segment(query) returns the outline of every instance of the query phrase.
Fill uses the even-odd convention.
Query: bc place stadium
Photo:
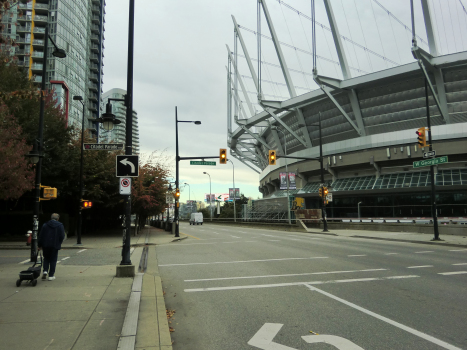
[[[434,207],[439,220],[464,222],[467,217],[467,58],[467,12],[462,1],[419,0],[411,1],[339,1],[327,0],[312,2],[312,8],[298,9],[281,0],[258,0],[255,29],[242,25],[240,19],[233,16],[234,40],[233,47],[228,47],[228,96],[227,123],[230,154],[258,173],[258,184],[262,197],[251,204],[248,216],[253,219],[285,219],[287,210],[296,198],[304,198],[302,208],[311,209],[326,207],[327,218],[404,218],[408,220],[432,220]],[[325,186],[329,192],[327,200],[320,196],[319,190]],[[275,163],[269,160],[270,149],[278,154]]]

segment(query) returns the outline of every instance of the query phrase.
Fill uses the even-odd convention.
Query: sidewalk
[[[137,237],[132,236],[132,251],[131,258],[136,274],[135,278],[116,278],[116,266],[120,263],[99,266],[57,265],[57,279],[53,281],[42,281],[39,276],[37,286],[33,287],[24,280],[19,288],[15,284],[20,270],[26,270],[32,264],[0,264],[0,330],[1,348],[14,350],[33,348],[43,349],[104,350],[126,349],[171,350],[172,348],[161,281],[158,269],[155,244],[168,244],[174,240],[173,236],[162,230],[147,226]],[[82,246],[73,246],[76,242],[69,238],[62,244],[62,249],[92,249],[115,248],[122,245],[122,237],[118,236],[86,237]],[[149,245],[147,270],[143,273],[138,273],[138,267],[146,241]],[[29,249],[24,242],[0,242],[0,250],[24,248]],[[132,339],[134,346],[127,347],[128,339]],[[139,298],[138,303],[133,300],[135,295]]]
[[[381,240],[405,242],[436,245],[452,246],[459,247],[467,247],[467,236],[451,235],[440,235],[441,241],[430,241],[434,238],[434,234],[411,233],[407,232],[389,232],[381,231],[359,230],[344,230],[330,229],[329,232],[322,232],[322,229],[307,228],[308,233],[333,235],[356,238],[363,238]]]

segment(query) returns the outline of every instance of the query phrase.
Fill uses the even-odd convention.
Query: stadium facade
[[[325,0],[326,9],[341,67],[343,80],[319,76],[316,71],[313,78],[320,88],[297,97],[293,88],[284,58],[264,1],[263,9],[291,98],[284,101],[268,101],[261,98],[261,90],[256,83],[259,104],[264,110],[242,119],[232,115],[232,106],[243,92],[242,98],[249,104],[248,98],[236,68],[236,52],[229,52],[228,95],[228,142],[232,155],[259,174],[259,190],[264,198],[257,202],[281,204],[284,208],[286,190],[280,190],[280,173],[284,173],[287,163],[288,171],[296,174],[296,188],[289,191],[291,197],[304,197],[307,210],[320,207],[318,188],[322,185],[320,161],[279,158],[276,165],[268,165],[268,150],[277,150],[278,155],[319,158],[320,139],[317,125],[321,119],[322,144],[324,160],[324,182],[332,194],[332,202],[328,202],[327,213],[328,218],[363,217],[430,217],[432,213],[430,167],[415,167],[413,162],[422,160],[428,148],[421,148],[417,143],[416,129],[427,126],[427,103],[430,116],[433,148],[436,152],[436,157],[447,156],[449,161],[434,166],[438,217],[467,217],[467,51],[439,56],[431,20],[429,3],[421,0],[429,47],[429,53],[418,47],[415,39],[412,51],[415,62],[352,78],[329,1]],[[234,19],[236,39],[240,42],[253,79],[257,78],[242,38],[241,28]],[[236,128],[231,127],[233,121]]]

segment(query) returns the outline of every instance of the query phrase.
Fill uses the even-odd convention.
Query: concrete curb
[[[180,241],[188,238],[188,236],[184,237],[179,237],[171,241],[172,242]]]
[[[400,239],[384,238],[380,237],[362,236],[355,235],[353,236],[348,236],[346,237],[357,238],[362,238],[378,240],[393,241],[411,243],[415,243],[432,245],[436,245],[452,247],[463,247],[467,248],[467,245],[459,244],[445,243],[437,241],[427,241],[407,240]],[[346,236],[341,236],[344,237]]]

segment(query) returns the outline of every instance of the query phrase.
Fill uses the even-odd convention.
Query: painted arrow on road
[[[256,334],[252,337],[248,343],[250,345],[265,350],[298,350],[293,348],[273,342],[274,338],[283,326],[283,324],[265,323]],[[308,343],[325,343],[331,345],[340,350],[365,350],[345,338],[332,335],[308,335],[301,338]]]
[[[131,173],[135,173],[135,165],[126,158],[120,161],[123,165],[129,165],[131,168]]]

